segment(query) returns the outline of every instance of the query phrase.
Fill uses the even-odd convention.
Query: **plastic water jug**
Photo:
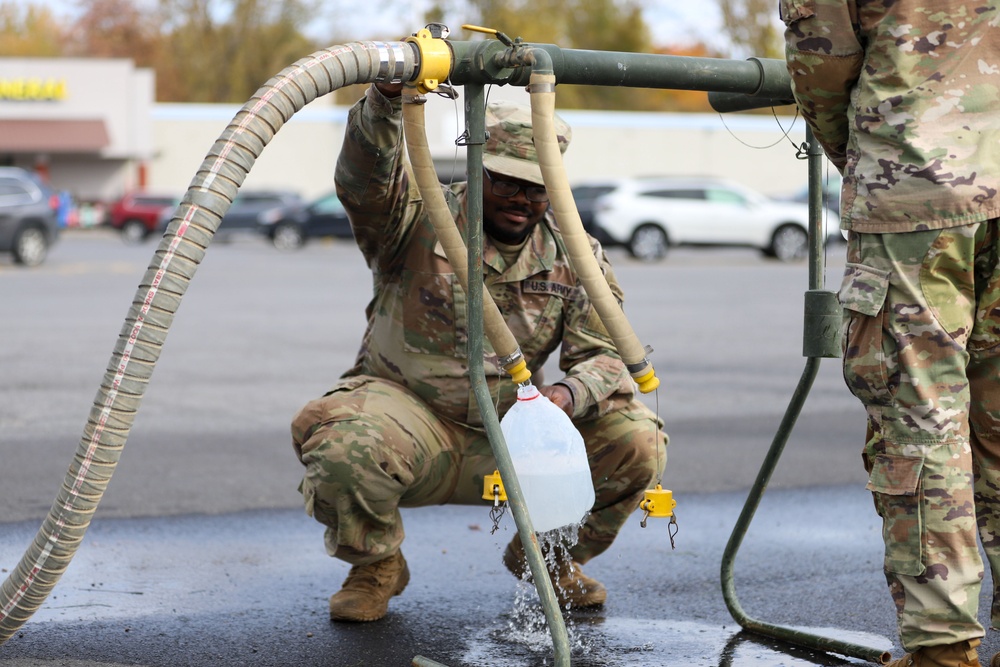
[[[581,522],[585,515],[594,506],[595,494],[583,439],[566,413],[531,385],[518,387],[517,401],[501,420],[501,427],[535,532],[544,532]]]

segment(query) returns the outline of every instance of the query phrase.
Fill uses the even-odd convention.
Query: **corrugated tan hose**
[[[553,120],[555,103],[555,76],[543,66],[536,66],[532,71],[529,85],[534,143],[550,203],[566,244],[571,264],[581,281],[587,294],[615,344],[626,366],[642,393],[649,393],[657,388],[659,381],[642,345],[613,294],[600,268],[580,219],[567,178],[558,143]],[[547,58],[547,54],[540,49],[534,49],[532,54]]]
[[[117,464],[176,311],[221,221],[257,157],[286,121],[309,102],[336,89],[356,83],[411,80],[418,66],[416,51],[406,42],[359,42],[320,50],[288,67],[263,85],[235,116],[208,153],[187,190],[137,290],[92,407],[81,440],[56,499],[35,538],[0,589],[0,644],[4,643],[41,606],[69,564],[83,537]]]
[[[424,121],[424,100],[407,93],[408,89],[403,91],[407,97],[402,105],[404,135],[415,179],[423,197],[427,212],[443,249],[463,288],[467,293],[469,282],[467,249],[442,192],[427,143]],[[527,382],[531,376],[518,344],[489,292],[483,291],[484,331],[504,367],[517,385]]]

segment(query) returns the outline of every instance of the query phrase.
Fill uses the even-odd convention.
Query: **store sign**
[[[60,101],[66,99],[66,83],[64,79],[16,78],[11,79],[5,78],[0,78],[0,101]]]

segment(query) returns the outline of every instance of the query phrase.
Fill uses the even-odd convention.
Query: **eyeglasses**
[[[510,181],[494,179],[487,170],[483,171],[491,185],[491,190],[492,194],[500,197],[507,198],[515,196],[522,188],[520,184]],[[545,188],[538,186],[528,186],[523,188],[527,201],[538,203],[545,203],[549,201],[549,197]]]

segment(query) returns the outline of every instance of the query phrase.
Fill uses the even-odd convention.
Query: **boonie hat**
[[[485,117],[485,127],[488,133],[484,149],[483,164],[488,171],[542,185],[544,184],[535,147],[533,143],[531,111],[530,106],[510,101],[491,102],[487,107]],[[571,127],[555,113],[553,121],[561,154],[565,152],[572,135]]]

